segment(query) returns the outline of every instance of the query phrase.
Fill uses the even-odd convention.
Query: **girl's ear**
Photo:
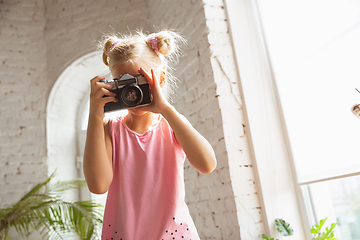
[[[165,76],[166,74],[164,70],[162,70],[160,74],[160,79],[159,83],[161,88],[164,87],[166,80]]]

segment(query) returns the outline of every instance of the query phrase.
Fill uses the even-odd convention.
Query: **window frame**
[[[271,63],[266,44],[266,40],[262,31],[261,22],[256,1],[246,0],[239,0],[235,1],[225,0],[225,4],[236,62],[238,69],[238,75],[241,89],[240,90],[244,103],[246,122],[254,164],[258,181],[259,194],[263,212],[263,221],[265,226],[266,234],[275,238],[281,236],[273,225],[276,218],[283,218],[288,221],[296,232],[295,239],[312,239],[309,230],[311,228],[312,214],[308,214],[305,198],[307,194],[298,182],[284,118]]]

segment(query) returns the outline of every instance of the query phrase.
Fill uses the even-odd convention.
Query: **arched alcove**
[[[81,135],[81,128],[82,118],[89,96],[90,86],[89,82],[95,75],[106,75],[109,71],[107,67],[102,62],[101,51],[94,51],[79,58],[69,65],[60,75],[54,85],[50,93],[47,105],[46,121],[47,137],[47,156],[48,176],[56,169],[56,180],[68,180],[83,177],[81,164],[79,164],[79,158],[82,158],[83,146],[79,146],[79,137],[85,138],[85,134]],[[73,192],[70,199],[76,200],[80,198],[79,192]]]

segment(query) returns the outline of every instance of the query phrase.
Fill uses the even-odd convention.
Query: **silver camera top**
[[[136,75],[135,77],[129,74],[124,74],[119,77],[121,78],[116,78],[112,80],[105,80],[101,81],[103,82],[117,88],[121,88],[125,86],[130,84],[130,85],[134,84],[138,85],[142,84],[146,84],[147,82],[144,76],[141,74]]]

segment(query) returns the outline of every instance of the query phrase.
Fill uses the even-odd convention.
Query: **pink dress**
[[[157,125],[143,134],[139,134],[131,130],[125,123],[124,119],[120,117],[109,121],[113,148],[113,180],[109,189],[103,221],[102,240],[190,240],[199,240],[198,234],[185,201],[184,177],[183,166],[185,159],[185,153],[177,142],[173,132],[167,121],[162,116]]]

